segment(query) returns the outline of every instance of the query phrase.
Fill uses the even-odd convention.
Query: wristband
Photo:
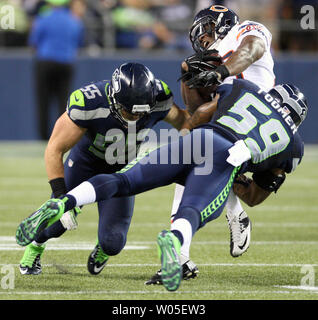
[[[58,178],[50,180],[49,183],[51,187],[54,197],[56,198],[64,194],[66,194],[67,191],[64,178],[60,177],[62,178]]]
[[[223,81],[226,77],[230,76],[230,73],[227,67],[223,64],[219,66],[215,69],[215,73],[216,72],[220,74],[221,78],[222,79],[219,79]]]
[[[285,174],[281,174],[277,175],[274,174],[269,170],[261,172],[255,172],[252,176],[253,179],[256,184],[261,188],[269,192],[273,192],[274,190],[275,194],[277,191],[283,183],[286,177]]]

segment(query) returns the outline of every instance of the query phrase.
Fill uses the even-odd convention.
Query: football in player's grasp
[[[219,55],[218,51],[214,50],[210,52],[207,55],[206,59],[208,59],[208,57],[212,57],[215,59],[211,60],[207,60],[206,62],[211,65],[211,70],[215,69],[215,67],[217,67],[222,64],[223,61],[221,56]],[[217,88],[217,85],[212,85],[214,86],[211,86],[203,88],[198,88],[198,90],[203,99],[209,99],[211,95],[211,94],[215,92]]]

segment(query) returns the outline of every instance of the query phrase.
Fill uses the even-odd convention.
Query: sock
[[[63,226],[59,220],[58,220],[50,226],[43,230],[38,237],[35,238],[35,242],[39,245],[40,244],[41,245],[51,238],[57,238],[61,236],[66,230]]]
[[[171,231],[178,239],[181,245],[182,245],[184,241],[182,233],[178,230],[171,230]]]
[[[82,183],[78,186],[66,194],[67,200],[65,203],[65,212],[77,206],[81,206],[104,200],[107,200],[115,196],[124,196],[129,195],[129,185],[124,178],[117,174],[99,174]]]
[[[233,189],[231,189],[226,203],[226,207],[227,213],[231,215],[232,216],[236,216],[238,217],[241,212],[244,211],[244,210],[238,198],[234,193]]]
[[[60,197],[61,201],[62,199],[64,203],[64,212],[66,212],[72,209],[77,206],[77,202],[75,197],[70,194],[66,194],[66,195]]]
[[[177,212],[183,195],[184,190],[184,186],[180,185],[181,184],[176,184],[175,187],[175,191],[174,196],[171,213],[171,221],[172,223],[173,219]]]
[[[181,246],[181,255],[185,257],[186,260],[189,260],[190,252],[190,246],[192,238],[192,227],[189,221],[183,218],[179,218],[181,219],[174,220],[171,226],[171,232],[180,240]],[[183,263],[186,262],[185,260]]]
[[[66,212],[70,209],[68,208],[67,208],[70,204],[75,206],[79,206],[85,205],[87,204],[94,203],[96,199],[96,195],[94,187],[90,182],[86,181],[85,181],[75,188],[66,194],[66,196],[68,199],[66,203],[65,204],[65,212]],[[75,201],[75,205],[74,204],[74,199]]]
[[[200,212],[195,209],[187,206],[179,208],[177,213],[171,225],[171,231],[178,237],[177,231],[182,235],[181,248],[181,256],[183,263],[189,260],[190,252],[190,247],[192,238],[194,234],[199,228],[201,219]]]

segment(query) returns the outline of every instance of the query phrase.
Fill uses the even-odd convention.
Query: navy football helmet
[[[135,122],[152,111],[156,103],[157,89],[154,74],[145,66],[138,63],[125,63],[115,70],[112,76],[111,84],[109,86],[109,97],[111,101],[110,109],[113,115],[127,128],[130,119],[125,118],[125,114],[127,114],[135,116]]]
[[[287,107],[290,112],[290,115],[294,122],[297,127],[305,120],[308,110],[308,106],[307,101],[303,93],[295,86],[291,84],[281,84],[272,88],[268,93],[274,97],[280,103],[282,107]]]
[[[216,49],[217,44],[225,37],[232,28],[234,26],[239,23],[239,19],[235,12],[223,6],[219,5],[214,5],[209,8],[203,9],[195,16],[194,21],[190,30],[189,35],[194,51],[199,52],[204,52],[207,48],[201,45],[200,38],[205,34],[207,34],[214,39],[213,45],[209,44],[209,49]]]

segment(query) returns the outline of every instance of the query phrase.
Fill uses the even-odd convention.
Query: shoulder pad
[[[70,108],[72,106],[84,107],[85,105],[85,101],[83,92],[80,89],[73,91],[69,98],[67,107]]]
[[[252,35],[257,36],[263,38],[263,39],[267,45],[271,45],[270,44],[272,36],[270,32],[263,24],[253,21],[249,21],[247,20],[240,24],[239,28],[238,29],[238,33],[236,37],[236,40],[243,39],[245,34],[246,35]]]
[[[168,99],[172,96],[173,96],[172,92],[169,87],[164,81],[156,79],[156,84],[158,93],[157,96],[157,101],[167,100]]]
[[[70,118],[74,121],[83,121],[92,120],[100,118],[107,118],[110,112],[108,105],[108,101],[107,96],[105,92],[105,83],[94,83],[74,91],[70,96],[67,106],[67,112]]]
[[[157,90],[158,92],[156,99],[156,105],[154,109],[153,108],[153,112],[168,111],[172,107],[173,103],[173,95],[170,89],[166,83],[164,81],[156,79]]]

